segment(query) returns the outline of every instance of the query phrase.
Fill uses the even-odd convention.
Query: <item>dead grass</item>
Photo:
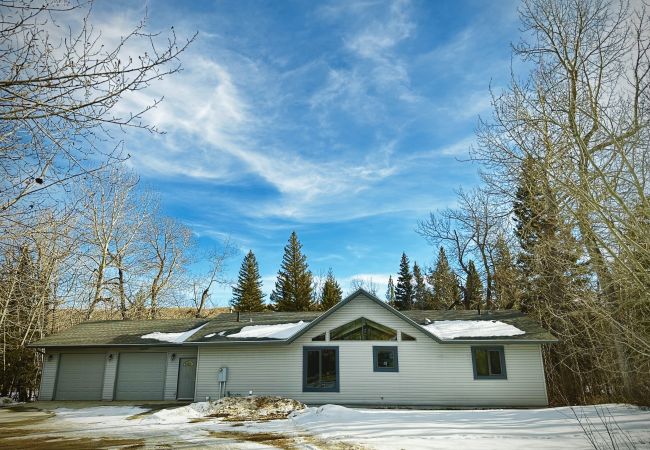
[[[301,434],[301,435],[290,436],[278,433],[266,432],[254,433],[250,433],[239,431],[211,431],[209,436],[219,439],[228,439],[243,442],[250,442],[267,445],[286,450],[295,450],[300,448],[304,448],[305,444],[309,444],[312,447],[330,450],[361,450],[366,447],[341,443],[333,443],[320,440],[310,435]]]
[[[118,448],[125,449],[135,449],[144,448],[146,442],[142,439],[102,438],[65,438],[48,435],[44,435],[24,436],[27,430],[7,430],[3,429],[0,441],[0,448],[5,448],[15,450],[29,450],[41,448],[45,448],[53,450],[100,449]],[[20,437],[7,437],[6,432],[20,431]]]

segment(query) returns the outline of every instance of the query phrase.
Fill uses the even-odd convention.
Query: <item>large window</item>
[[[330,331],[330,341],[345,340],[365,340],[388,341],[397,341],[397,331],[393,329],[377,323],[368,319],[362,317]]]
[[[472,354],[474,377],[476,379],[507,379],[506,372],[504,349],[501,345],[494,347],[471,347]]]
[[[338,347],[303,347],[303,392],[318,391],[322,391],[339,392],[338,352]]]
[[[394,346],[389,347],[387,346],[373,346],[373,368],[375,372],[398,372],[398,347]]]

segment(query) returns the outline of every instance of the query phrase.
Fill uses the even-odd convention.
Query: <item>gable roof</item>
[[[238,322],[236,313],[223,313],[212,319],[183,319],[127,321],[115,320],[107,321],[85,322],[30,344],[31,347],[81,347],[114,346],[162,346],[212,344],[247,344],[254,343],[277,344],[290,344],[360,295],[362,295],[416,328],[438,343],[474,343],[479,342],[502,343],[548,343],[557,342],[556,338],[525,314],[515,311],[497,311],[483,312],[479,315],[476,311],[461,311],[423,310],[399,311],[365,290],[359,289],[325,312],[275,312],[241,313]],[[470,338],[440,339],[423,325],[428,321],[450,320],[498,320],[524,330],[525,334],[515,336]],[[288,339],[256,338],[228,338],[227,336],[251,325],[268,325],[296,323],[302,321],[310,323]],[[179,333],[199,328],[195,333],[180,343],[172,343],[141,337],[150,333]]]

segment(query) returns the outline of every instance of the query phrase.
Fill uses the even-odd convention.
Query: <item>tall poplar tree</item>
[[[312,283],[313,278],[312,274],[309,270],[306,260],[306,256],[301,253],[302,245],[299,241],[296,232],[292,232],[288,242],[284,249],[284,254],[281,267],[279,271],[274,289],[271,295],[271,300],[276,311],[307,311],[315,309],[312,299],[313,290]]]
[[[233,296],[231,304],[235,310],[243,312],[257,312],[262,311],[266,308],[263,302],[262,282],[257,261],[253,251],[249,250],[248,254],[244,257],[239,273],[237,284],[232,288]]]
[[[483,285],[479,274],[472,259],[468,264],[468,271],[464,290],[463,294],[464,294],[463,302],[466,310],[479,307],[483,298]]]
[[[332,272],[332,269],[330,268],[323,286],[320,298],[320,308],[324,311],[328,310],[332,307],[339,303],[342,299],[342,290],[340,286],[336,280]]]
[[[432,309],[450,308],[461,303],[461,292],[457,275],[454,273],[449,264],[444,247],[441,246],[439,252],[435,268],[428,276],[429,283],[432,287]]]
[[[405,253],[403,252],[400,263],[400,269],[398,277],[397,284],[395,291],[395,307],[399,310],[411,310],[413,307],[413,290],[412,281],[413,275],[411,274],[409,260]]]

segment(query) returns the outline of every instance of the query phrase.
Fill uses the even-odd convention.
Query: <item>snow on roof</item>
[[[211,333],[204,336],[206,338],[210,338],[214,336],[215,336],[216,333]]]
[[[165,342],[176,343],[181,343],[190,337],[207,324],[204,324],[196,328],[183,332],[168,333],[162,332],[154,332],[146,334],[141,336],[141,338],[148,339],[152,339]]]
[[[500,321],[492,320],[444,320],[442,321],[435,321],[427,325],[423,325],[423,327],[441,339],[446,340],[462,337],[485,337],[512,336],[525,334],[525,332],[514,326]]]
[[[309,324],[309,322],[300,321],[296,323],[285,323],[270,325],[256,325],[246,326],[236,333],[227,335],[228,338],[258,338],[281,339],[287,339],[294,335]]]

